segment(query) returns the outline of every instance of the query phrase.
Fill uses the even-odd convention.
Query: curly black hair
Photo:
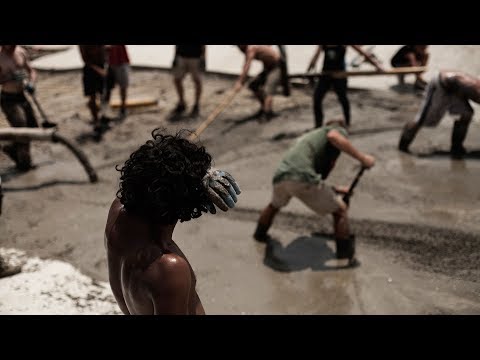
[[[203,146],[199,146],[184,138],[185,130],[181,130],[174,135],[166,135],[164,129],[156,129],[152,131],[153,140],[149,140],[131,155],[122,168],[115,167],[121,173],[119,189],[117,196],[128,212],[165,224],[174,224],[178,219],[182,222],[197,218],[207,211],[210,202],[207,191],[203,187],[202,180],[211,166],[212,158]]]

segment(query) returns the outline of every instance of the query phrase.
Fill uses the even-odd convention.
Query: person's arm
[[[245,55],[245,62],[243,67],[242,72],[238,78],[235,88],[238,90],[243,87],[246,81],[248,74],[250,68],[253,60],[254,60],[256,50],[253,48],[249,46]]]
[[[37,76],[36,72],[31,66],[26,53],[22,48],[22,53],[21,53],[24,59],[24,62],[23,67],[26,71],[28,75],[28,79],[26,84],[25,85],[25,89],[28,93],[33,94],[34,94],[35,90],[35,83]]]
[[[320,55],[322,51],[322,49],[320,45],[318,46],[317,47],[316,51],[314,54],[310,62],[308,67],[307,72],[309,72],[315,68],[317,62]]]
[[[204,73],[206,69],[206,45],[202,45],[201,52],[201,56],[200,58],[201,68]]]
[[[375,158],[369,155],[363,153],[356,149],[346,137],[342,135],[339,131],[333,129],[328,132],[327,137],[328,141],[337,148],[342,151],[346,153],[360,162],[361,162],[364,167],[369,168],[373,167],[375,163]]]
[[[37,76],[36,70],[32,68],[30,63],[27,57],[25,55],[25,64],[24,66],[26,70],[28,73],[29,77],[28,81],[33,84],[34,83],[36,82]]]
[[[189,305],[190,292],[192,285],[192,278],[189,266],[185,259],[175,254],[164,254],[151,265],[146,272],[146,281],[150,294],[154,309],[154,315],[189,315],[188,305]]]
[[[366,52],[358,45],[351,45],[358,53],[365,57],[366,60],[375,67],[378,71],[382,72],[385,71],[382,66],[376,59]]]

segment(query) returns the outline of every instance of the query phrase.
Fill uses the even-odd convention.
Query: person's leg
[[[32,107],[30,103],[26,98],[22,105],[25,114],[27,127],[33,128],[37,128],[39,127],[38,122]]]
[[[331,79],[325,76],[321,76],[319,79],[314,92],[314,97],[313,101],[314,105],[315,127],[318,128],[323,125],[323,120],[324,116],[323,111],[323,100],[330,87],[331,83]]]
[[[93,121],[94,126],[97,126],[99,122],[98,115],[99,109],[97,105],[96,100],[97,99],[96,94],[93,94],[89,96],[88,107],[91,113]]]
[[[282,71],[280,66],[278,66],[273,69],[267,73],[264,89],[265,89],[265,96],[263,105],[263,109],[266,115],[268,120],[269,120],[276,115],[273,112],[273,97],[277,89],[281,82],[282,78]]]
[[[355,236],[350,233],[349,223],[348,218],[348,211],[346,206],[343,208],[341,208],[332,214],[333,216],[334,230],[334,234],[336,245],[336,255],[337,259],[347,259],[352,260],[355,255]]]
[[[467,135],[468,130],[474,113],[473,109],[468,102],[468,100],[464,100],[466,101],[465,107],[465,111],[461,115],[459,119],[455,121],[452,133],[451,140],[451,153],[452,157],[457,158],[462,158],[466,153],[463,143]]]
[[[96,97],[98,82],[96,75],[97,75],[94,70],[87,66],[84,66],[83,71],[83,81],[84,95],[89,98],[87,105],[89,109],[92,116],[92,120],[94,127],[98,126],[99,121],[98,116],[99,109],[96,102],[97,98]]]
[[[24,108],[24,104],[26,100],[23,95],[17,94],[19,95],[2,95],[1,103],[1,107],[9,123],[13,127],[28,127],[27,116]],[[17,169],[21,171],[26,171],[32,168],[30,150],[30,141],[15,141],[9,146],[5,146],[3,150],[16,164]]]
[[[416,135],[422,126],[435,126],[443,117],[451,101],[446,94],[442,87],[439,85],[438,78],[434,78],[429,84],[422,104],[414,120],[410,121],[404,126],[400,139],[398,147],[400,151],[408,153],[410,144],[412,143]]]
[[[202,87],[201,68],[200,59],[191,59],[191,66],[190,70],[195,89],[195,102],[190,115],[194,117],[199,115],[201,95],[202,95]]]
[[[334,79],[333,82],[333,88],[342,107],[346,124],[350,127],[350,105],[347,94],[348,88],[347,81],[346,77],[345,79]]]
[[[260,217],[257,223],[257,227],[254,234],[254,239],[260,242],[268,242],[269,240],[268,231],[270,228],[276,215],[280,209],[275,207],[270,203],[261,213]]]
[[[186,104],[184,96],[183,80],[186,73],[185,63],[185,59],[181,57],[177,57],[173,71],[174,83],[178,98],[178,102],[177,106],[174,111],[175,113],[179,114],[186,110]]]
[[[417,87],[420,86],[421,86],[425,87],[427,83],[423,78],[423,74],[425,73],[420,73],[416,75],[416,81],[415,83]],[[420,64],[420,66],[427,66],[429,58],[429,53],[424,53],[419,60]]]
[[[126,105],[128,92],[129,80],[129,64],[122,64],[114,69],[115,79],[119,86],[121,103],[120,112],[121,116],[126,116]]]
[[[264,114],[264,108],[266,95],[264,91],[263,87],[266,81],[267,71],[265,70],[259,74],[250,82],[248,86],[249,88],[253,93],[259,102],[260,104],[260,109],[257,115],[258,116],[260,116]]]
[[[294,196],[300,200],[308,207],[319,215],[322,216],[329,214],[333,214],[334,220],[334,234],[337,250],[337,258],[342,259],[344,258],[353,259],[355,250],[354,238],[350,233],[347,213],[348,207],[335,192],[330,186],[325,183],[320,183],[319,185],[303,183],[298,183],[295,188],[291,190]]]
[[[270,238],[268,234],[268,230],[269,230],[277,213],[278,213],[281,208],[287,205],[291,198],[289,191],[289,182],[280,182],[274,185],[272,199],[269,205],[261,212],[254,235],[253,236],[256,241],[263,242],[269,242]]]

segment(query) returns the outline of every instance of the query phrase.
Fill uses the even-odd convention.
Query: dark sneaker
[[[452,147],[450,153],[452,158],[458,159],[462,159],[467,153],[466,149],[461,145],[460,146]]]
[[[180,102],[174,110],[173,113],[178,115],[183,113],[186,109],[186,105],[181,103]]]
[[[52,122],[51,122],[46,121],[42,123],[42,128],[52,128],[57,127],[57,124]]]
[[[123,109],[120,109],[119,115],[121,119],[123,119],[127,117],[127,112],[125,108],[121,108]]]
[[[337,259],[349,259],[350,261],[354,259],[355,251],[355,237],[356,236],[352,235],[349,238],[345,239],[336,239],[336,255]]]
[[[268,235],[265,227],[259,224],[258,224],[254,234],[253,236],[256,241],[259,242],[264,243],[268,243],[271,241],[271,237]]]
[[[266,121],[269,121],[274,118],[279,116],[279,114],[272,111],[268,111],[270,112],[265,112],[265,117]]]
[[[399,143],[398,148],[401,151],[405,153],[410,153],[409,149],[409,145],[406,140],[402,138]]]
[[[198,117],[200,112],[199,110],[199,106],[197,105],[195,105],[192,109],[191,114],[190,112],[190,117],[194,118]]]
[[[271,239],[271,238],[268,234],[264,233],[254,233],[253,238],[258,242],[267,244],[270,243]]]

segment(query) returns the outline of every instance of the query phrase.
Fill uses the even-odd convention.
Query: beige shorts
[[[339,195],[328,185],[324,183],[321,183],[317,185],[303,182],[287,180],[274,184],[273,193],[271,204],[276,208],[279,209],[287,205],[292,197],[295,197],[302,201],[305,205],[318,214],[323,215],[330,214],[340,209],[343,205],[343,201]]]
[[[201,71],[201,62],[200,58],[187,58],[179,56],[175,61],[175,64],[172,70],[173,76],[175,79],[180,80],[184,78],[187,73],[191,74],[193,79],[200,79]]]
[[[423,101],[420,109],[416,117],[415,122],[427,127],[436,127],[438,124],[448,111],[452,115],[473,115],[473,109],[469,103],[468,99],[462,97],[454,93],[448,93],[441,84],[438,73],[430,82],[427,88],[426,95]]]
[[[117,65],[111,66],[114,75],[115,81],[115,83],[119,85],[122,88],[127,88],[129,84],[129,71],[130,67],[129,64],[123,64],[121,65]]]

